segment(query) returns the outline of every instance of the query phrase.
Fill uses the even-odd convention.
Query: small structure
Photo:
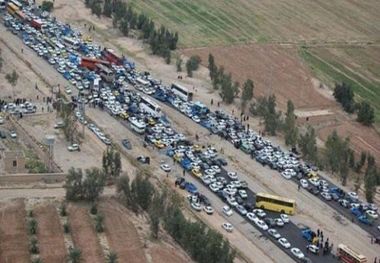
[[[24,153],[20,151],[5,151],[2,156],[4,167],[5,172],[14,174],[19,173],[27,173],[27,170],[25,166],[26,162]]]

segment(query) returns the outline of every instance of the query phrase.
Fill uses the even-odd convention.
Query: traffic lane
[[[314,262],[337,262],[331,255],[321,257],[307,252],[306,246],[308,245],[308,242],[303,238],[301,233],[302,229],[300,228],[291,221],[282,227],[276,227],[281,236],[286,238],[290,243],[294,247],[301,249],[303,253],[307,256]],[[247,201],[254,205],[255,203],[255,193],[249,188],[246,189],[248,197]],[[279,245],[278,241],[273,238],[265,231],[258,229],[265,236],[273,241],[276,245],[283,249],[291,255],[290,250],[286,250]],[[280,218],[280,213],[273,212],[265,210],[267,217],[274,218]],[[231,180],[228,176],[227,171],[223,168],[221,168],[221,172],[219,175],[224,177],[229,183]],[[254,223],[245,218],[245,220],[255,227],[256,227]]]

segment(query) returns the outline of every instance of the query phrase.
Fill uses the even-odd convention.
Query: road
[[[22,55],[25,60],[29,61],[33,64],[33,68],[38,68],[36,69],[40,70],[40,75],[43,71],[43,77],[47,79],[51,83],[61,84],[59,85],[62,87],[68,84],[67,83],[62,77],[62,76],[53,69],[43,60],[39,58],[32,52],[28,50],[25,50],[23,55]],[[17,49],[20,50],[23,45],[19,39],[18,39],[13,35],[8,32],[5,31],[3,27],[2,27],[0,32],[1,32],[3,36],[7,36],[6,37],[11,39],[13,36],[12,46]],[[265,173],[270,174],[270,170],[269,169],[265,169]],[[249,183],[250,187],[256,185],[254,181],[253,184]],[[95,121],[98,122],[98,119]],[[194,124],[190,124],[191,126]],[[249,181],[252,181],[252,177],[251,180]]]

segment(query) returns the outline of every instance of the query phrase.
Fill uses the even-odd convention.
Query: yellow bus
[[[8,13],[12,15],[13,16],[16,11],[19,11],[19,8],[15,5],[12,3],[8,3],[7,8]]]
[[[295,200],[281,197],[269,194],[263,193],[257,193],[256,196],[256,201],[255,206],[259,208],[288,214],[293,215],[295,211],[296,205]]]

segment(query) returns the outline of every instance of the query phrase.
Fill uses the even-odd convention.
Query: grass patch
[[[337,83],[344,82],[352,86],[355,93],[356,101],[366,100],[374,107],[375,111],[375,121],[377,125],[380,124],[380,94],[379,83],[370,82],[354,72],[349,69],[339,62],[331,58],[329,60],[318,56],[314,54],[312,50],[305,48],[301,48],[299,52],[302,58],[308,63],[310,67],[317,76],[322,80],[326,82],[332,87]]]

